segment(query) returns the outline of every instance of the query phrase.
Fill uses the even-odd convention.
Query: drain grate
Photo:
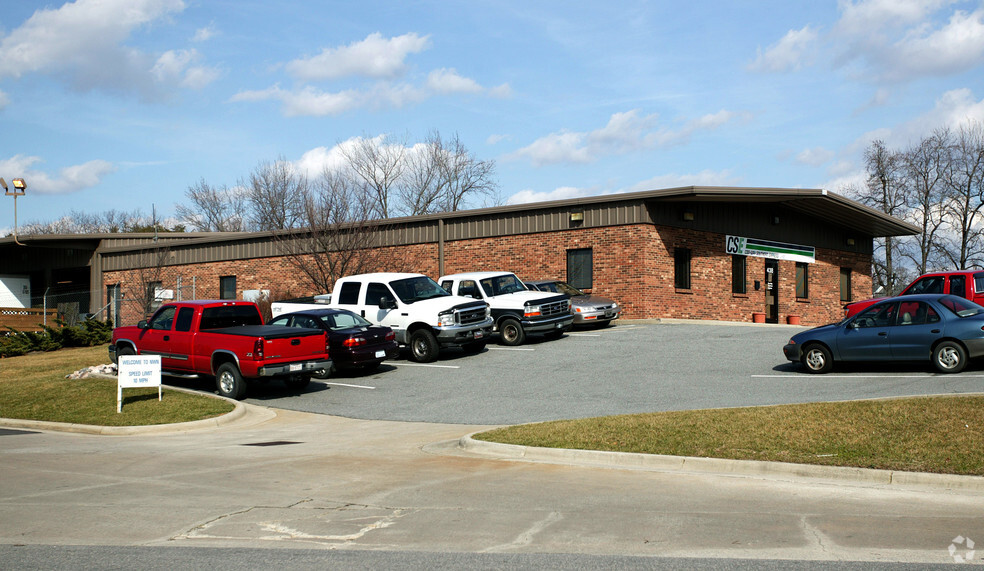
[[[295,444],[300,444],[300,442],[288,441],[269,441],[271,442],[266,442],[252,443],[244,444],[244,446],[255,446],[259,447],[276,446],[290,445]]]

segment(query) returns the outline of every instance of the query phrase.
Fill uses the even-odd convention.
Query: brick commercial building
[[[838,195],[817,189],[685,187],[383,220],[374,229],[379,250],[385,254],[373,270],[415,271],[431,276],[477,270],[511,270],[524,279],[561,278],[583,289],[621,302],[625,318],[678,318],[820,324],[839,319],[844,302],[870,297],[873,238],[918,234],[918,228]],[[24,246],[13,244],[11,237],[1,240],[0,276],[30,276],[33,292],[69,284],[89,290],[88,304],[78,310],[133,324],[153,306],[141,301],[149,290],[160,299],[242,298],[260,294],[301,296],[319,294],[285,254],[284,243],[304,232],[292,230],[275,239],[271,232],[237,233],[125,234],[19,237]]]

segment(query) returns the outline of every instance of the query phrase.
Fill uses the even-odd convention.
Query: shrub
[[[23,355],[35,351],[54,351],[64,347],[84,347],[98,345],[110,342],[112,331],[112,325],[108,322],[103,322],[95,320],[87,320],[75,326],[67,327],[61,320],[57,320],[58,328],[43,326],[43,331],[37,332],[23,332],[7,327],[11,331],[6,336],[0,337],[0,357],[11,357]]]

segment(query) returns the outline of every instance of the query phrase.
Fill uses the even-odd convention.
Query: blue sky
[[[422,140],[432,131],[458,136],[475,157],[495,160],[502,200],[517,203],[697,184],[828,189],[837,192],[863,179],[862,151],[875,137],[902,148],[937,128],[984,120],[984,2],[934,0],[619,2],[406,1],[87,0],[65,3],[0,0],[0,178],[26,178],[28,193],[17,201],[18,223],[55,220],[74,210],[96,213],[111,209],[171,215],[190,184],[234,185],[260,163],[283,158],[317,170],[337,146],[358,137],[381,137],[390,144]],[[1,196],[0,229],[13,226],[13,199]]]

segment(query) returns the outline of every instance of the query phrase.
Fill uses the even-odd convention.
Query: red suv
[[[899,295],[924,294],[928,293],[951,294],[966,298],[984,306],[984,270],[960,270],[958,271],[935,272],[922,275],[906,287]],[[850,317],[876,302],[880,298],[873,298],[844,305],[845,317]]]

